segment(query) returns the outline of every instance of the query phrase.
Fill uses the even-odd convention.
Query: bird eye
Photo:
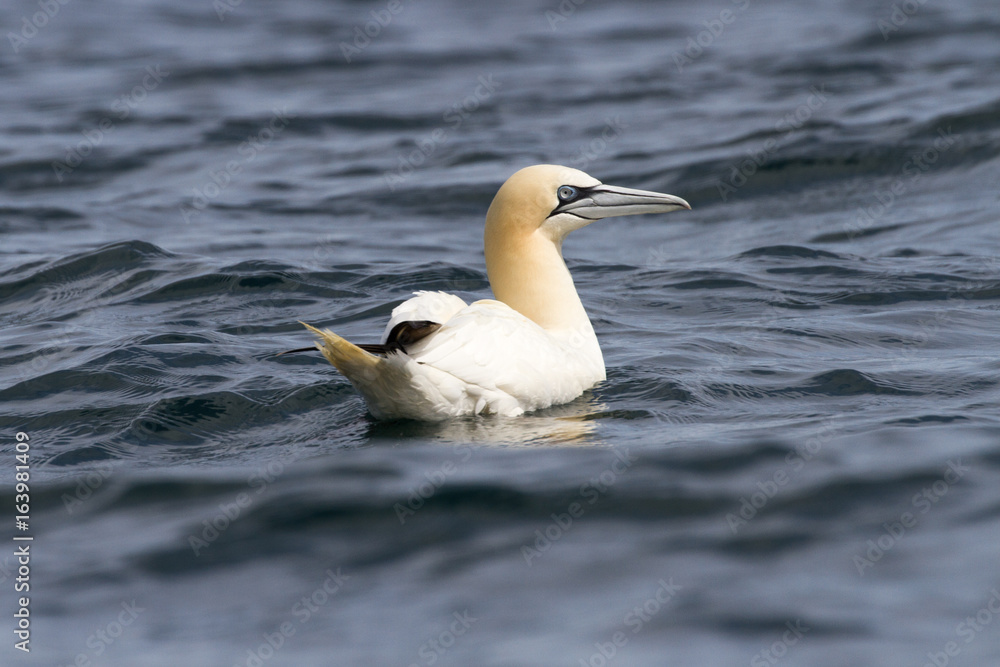
[[[575,198],[578,194],[576,188],[569,186],[566,185],[558,187],[557,194],[560,201],[565,202],[569,201]]]

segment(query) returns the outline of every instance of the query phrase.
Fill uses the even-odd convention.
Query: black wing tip
[[[401,348],[415,343],[432,334],[441,328],[442,324],[431,321],[422,320],[418,321],[405,321],[399,323],[390,331],[386,345],[397,345]]]
[[[421,320],[419,321],[405,321],[398,324],[390,331],[387,342],[383,344],[354,344],[359,348],[371,354],[384,356],[399,351],[406,353],[405,346],[413,344],[437,331],[442,325],[433,321]],[[316,347],[306,347],[280,352],[272,355],[276,357],[288,354],[312,351],[318,351]]]
[[[274,357],[278,357],[289,354],[311,351],[315,352],[319,350],[314,346],[299,348],[280,352],[273,354]]]

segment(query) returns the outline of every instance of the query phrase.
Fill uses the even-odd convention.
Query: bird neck
[[[563,259],[560,246],[537,231],[520,237],[500,236],[487,237],[485,248],[487,271],[495,297],[557,337],[581,337],[596,340],[591,323],[577,293],[572,277]]]

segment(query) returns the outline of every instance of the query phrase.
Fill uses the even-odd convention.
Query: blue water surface
[[[0,58],[0,465],[9,546],[0,549],[2,664],[159,666],[450,665],[915,666],[1000,665],[1000,325],[1000,18],[994,0],[837,2],[522,0],[500,4],[429,0],[205,0],[106,2],[13,0],[5,7]],[[414,290],[448,290],[470,300],[490,295],[481,249],[484,212],[506,176],[531,163],[564,163],[621,186],[668,192],[691,201],[692,211],[602,221],[572,235],[563,248],[604,350],[609,380],[570,404],[511,420],[484,417],[437,424],[374,421],[350,384],[317,354],[273,355],[311,342],[302,320],[362,342],[378,339],[390,311]],[[15,649],[19,591],[15,536],[30,536],[30,654]],[[30,520],[18,531],[14,510],[17,432],[29,436]]]

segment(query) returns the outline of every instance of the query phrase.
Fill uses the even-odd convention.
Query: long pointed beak
[[[682,209],[691,209],[690,205],[682,198],[667,194],[600,184],[583,190],[578,198],[557,208],[553,213],[568,213],[585,219],[594,220],[610,217],[652,213],[662,213]]]

